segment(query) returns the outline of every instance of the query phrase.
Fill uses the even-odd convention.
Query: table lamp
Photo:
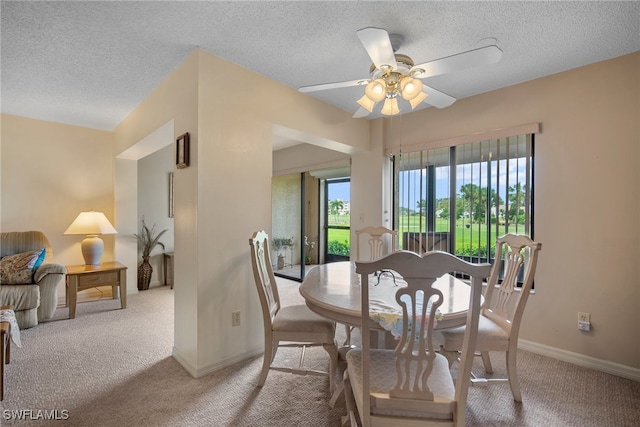
[[[88,211],[90,212],[81,212],[64,233],[66,235],[88,235],[82,242],[81,247],[86,266],[87,265],[96,265],[100,264],[101,257],[103,252],[104,244],[98,235],[105,234],[117,234],[116,230],[102,212]]]

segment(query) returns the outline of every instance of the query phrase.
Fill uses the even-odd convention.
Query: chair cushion
[[[313,312],[305,305],[282,306],[277,313],[272,325],[273,331],[287,331],[335,334],[335,322],[327,319]]]
[[[394,387],[397,380],[395,350],[374,349],[370,351],[370,393],[387,393]],[[449,367],[447,359],[439,354],[435,356],[433,370],[427,382],[430,389],[434,394],[434,398],[455,399],[455,385]],[[355,399],[361,403],[363,396],[362,359],[362,349],[353,349],[346,354],[349,375]],[[425,414],[418,412],[376,408],[372,407],[371,411],[375,414],[422,418],[435,418],[433,413]],[[442,418],[449,418],[444,413]]]
[[[508,349],[509,338],[508,333],[494,322],[481,314],[479,320],[478,335],[475,349],[478,351],[500,351]],[[436,332],[442,337],[441,341],[445,350],[458,351],[462,349],[465,327],[461,326],[456,328],[444,329]]]
[[[37,250],[24,252],[3,257],[0,261],[0,283],[5,284],[33,284],[33,273],[35,269],[41,265],[45,257],[45,248]]]

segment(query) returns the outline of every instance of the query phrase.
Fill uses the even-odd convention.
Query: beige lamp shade
[[[417,106],[427,98],[427,94],[423,92],[420,92],[417,96],[409,101],[409,102],[411,105],[412,109],[415,109],[416,105]]]
[[[372,101],[365,93],[357,102],[357,103],[370,112],[372,112],[376,102]]]
[[[400,84],[401,90],[401,95],[405,100],[409,101],[413,99],[421,93],[422,93],[422,89],[423,85],[419,79],[415,79],[410,77],[406,77],[401,80]]]
[[[374,102],[378,102],[384,99],[386,95],[386,84],[384,80],[379,78],[368,83],[365,88],[365,94],[370,100]]]
[[[64,233],[66,235],[88,235],[83,241],[81,247],[86,266],[87,265],[99,265],[103,251],[104,243],[97,235],[106,234],[117,234],[116,230],[102,212],[88,211],[90,212],[81,212]]]
[[[395,115],[399,113],[400,112],[398,106],[397,99],[395,98],[386,98],[385,102],[381,111],[382,114],[387,115]]]

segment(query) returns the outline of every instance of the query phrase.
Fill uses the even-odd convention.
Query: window
[[[399,237],[399,247],[420,253],[433,250],[445,250],[472,262],[493,262],[496,238],[507,233],[533,234],[533,162],[534,134],[521,135],[398,154],[393,157],[394,171],[394,225]]]

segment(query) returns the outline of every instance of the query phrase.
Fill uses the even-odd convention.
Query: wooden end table
[[[105,286],[112,286],[113,299],[117,299],[118,292],[120,297],[122,310],[126,308],[126,273],[127,267],[117,262],[107,262],[97,265],[78,265],[66,266],[67,270],[66,281],[66,294],[67,304],[69,308],[69,319],[75,318],[77,299],[77,292],[91,288]]]

